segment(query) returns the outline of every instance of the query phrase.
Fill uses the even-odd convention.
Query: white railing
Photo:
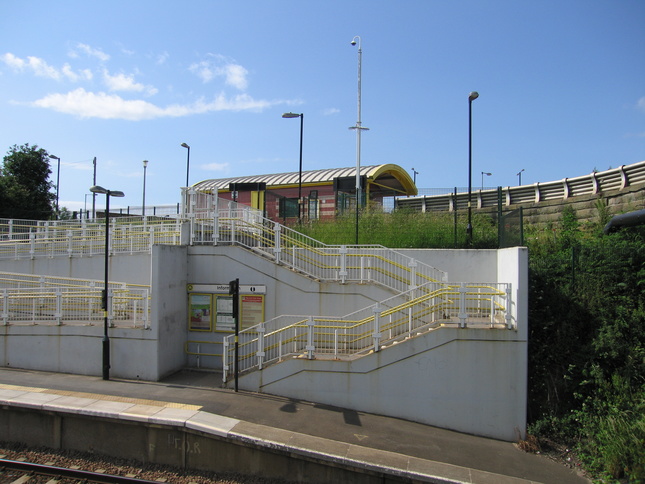
[[[4,325],[95,325],[104,324],[106,314],[102,308],[102,285],[94,287],[53,287],[24,289],[0,288],[0,322]],[[107,317],[109,326],[140,328],[150,329],[149,307],[150,295],[149,289],[145,288],[136,289],[130,288],[120,289],[109,287],[107,297],[108,304]]]
[[[333,246],[324,244],[292,229],[266,219],[257,211],[249,211],[247,207],[225,200],[218,203],[216,199],[212,215],[208,218],[191,219],[191,239],[194,244],[235,245],[243,246],[272,260],[277,263],[321,281],[377,283],[399,292],[407,290],[430,281],[447,281],[447,273],[388,248],[377,245],[349,245]]]
[[[105,235],[105,221],[33,221],[0,219],[0,259],[29,259],[64,256],[71,257],[80,257],[104,254],[106,246]],[[109,254],[150,252],[152,245],[157,244],[180,245],[182,220],[178,219],[157,219],[138,217],[110,218]]]
[[[289,358],[352,358],[373,351],[379,351],[386,346],[429,330],[448,325],[464,328],[470,326],[515,329],[517,324],[512,315],[511,285],[502,283],[482,284],[446,284],[431,282],[351,314],[341,317],[284,315],[240,331],[238,335],[238,351],[237,368],[239,372],[260,369],[269,364]],[[235,335],[224,337],[223,378],[225,383],[235,369]]]
[[[645,183],[645,161],[644,161],[600,172],[594,172],[588,175],[548,182],[541,182],[529,185],[502,188],[502,203],[506,206],[525,203],[537,203],[545,201],[566,200],[572,197],[587,195],[596,195],[603,192],[624,190],[628,187]],[[431,196],[397,198],[396,203],[396,208],[409,208],[423,212],[430,211],[452,211],[467,207],[468,203],[468,194],[462,192],[457,194],[447,194]],[[497,189],[491,190],[472,190],[471,197],[473,206],[479,208],[496,207],[498,203]]]

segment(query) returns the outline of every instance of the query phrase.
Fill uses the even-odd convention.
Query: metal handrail
[[[224,337],[223,374],[224,383],[230,377],[236,365],[239,372],[261,369],[266,365],[289,358],[353,358],[372,351],[376,352],[393,343],[442,326],[451,325],[461,328],[477,325],[493,328],[516,329],[516,322],[512,315],[511,285],[503,283],[479,284],[447,284],[430,282],[351,314],[341,317],[284,315],[240,331],[238,335],[238,356],[235,360],[235,335]]]
[[[105,312],[102,308],[102,283],[95,286],[57,286],[22,288],[0,288],[0,321],[2,325],[46,324],[57,325],[104,325]],[[112,284],[107,293],[107,314],[109,326],[128,327],[150,329],[150,289],[143,287],[135,288]]]

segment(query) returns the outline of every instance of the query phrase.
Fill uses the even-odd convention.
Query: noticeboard
[[[189,300],[189,331],[200,331],[235,332],[235,322],[233,314],[233,298],[229,294],[229,284],[188,284],[187,289]],[[265,303],[266,285],[240,285],[239,307],[240,329],[248,328],[264,321],[265,315]]]
[[[189,329],[192,331],[212,331],[212,307],[213,299],[211,294],[193,293],[189,293]]]

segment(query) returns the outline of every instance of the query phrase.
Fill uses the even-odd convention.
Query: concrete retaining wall
[[[164,416],[164,411],[157,411],[158,416],[147,418],[130,411],[132,404],[99,403],[95,409],[89,400],[82,403],[83,409],[79,411],[69,402],[67,410],[57,409],[55,396],[49,395],[52,400],[48,405],[42,397],[39,405],[27,397],[28,403],[22,404],[18,402],[0,406],[0,434],[4,441],[20,442],[29,446],[85,452],[147,463],[167,465],[179,468],[259,477],[283,481],[309,483],[371,484],[394,482],[410,482],[416,478],[428,482],[432,477],[426,473],[434,467],[451,467],[384,451],[372,449],[367,453],[357,446],[265,427],[201,412],[175,411]],[[431,482],[456,482],[450,479],[435,478]],[[490,478],[491,474],[480,472]]]

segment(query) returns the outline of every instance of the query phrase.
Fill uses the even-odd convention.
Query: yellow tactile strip
[[[100,400],[105,400],[142,405],[156,406],[160,407],[193,410],[200,410],[202,406],[178,403],[128,397],[73,391],[58,390],[45,388],[20,386],[16,385],[0,384],[0,389],[4,389],[37,393],[45,393],[63,396],[67,396]]]

